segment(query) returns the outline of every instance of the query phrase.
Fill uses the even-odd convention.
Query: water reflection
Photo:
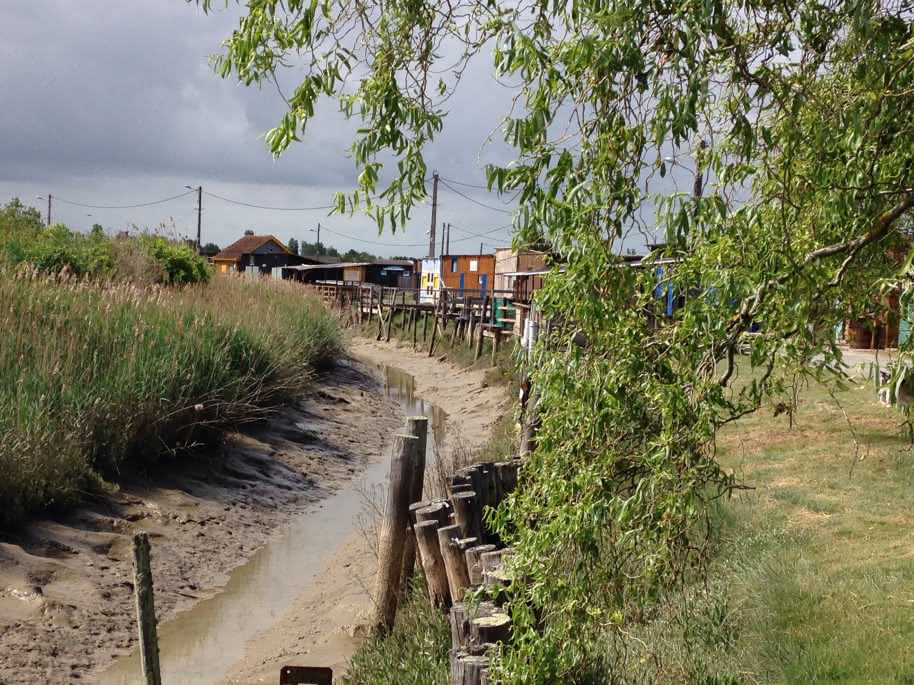
[[[428,442],[428,456],[432,458],[436,445],[439,450],[444,448],[447,414],[439,407],[415,395],[415,378],[410,374],[396,367],[379,364],[375,366],[385,375],[385,392],[387,396],[398,402],[407,416],[413,416],[420,415],[429,417],[429,422],[432,440]]]

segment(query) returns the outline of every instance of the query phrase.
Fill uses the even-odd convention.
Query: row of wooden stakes
[[[375,592],[375,629],[382,635],[392,630],[399,602],[418,559],[432,604],[443,610],[450,610],[453,643],[451,652],[452,682],[456,685],[478,685],[489,682],[485,674],[490,646],[510,639],[510,619],[498,609],[498,602],[510,580],[505,562],[511,554],[484,521],[485,508],[496,508],[517,485],[520,460],[481,463],[459,469],[449,480],[447,498],[422,500],[427,436],[427,418],[409,417],[405,434],[397,435],[391,465],[387,504],[379,538],[378,565]],[[489,600],[475,603],[465,601],[469,592],[481,586],[486,587]]]
[[[510,617],[498,607],[504,595],[502,590],[510,581],[505,562],[511,556],[497,535],[486,526],[483,516],[486,507],[495,508],[516,487],[519,459],[503,462],[478,464],[461,469],[451,479],[448,499],[429,502],[417,502],[410,506],[418,551],[430,598],[435,605],[449,609],[452,640],[450,655],[452,685],[478,685],[488,682],[488,652],[495,644],[508,642],[511,634]],[[477,602],[465,601],[468,592],[481,587],[486,588],[487,601]]]

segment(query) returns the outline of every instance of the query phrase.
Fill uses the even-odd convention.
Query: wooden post
[[[459,525],[442,526],[438,531],[440,548],[446,571],[452,600],[457,601],[462,600],[466,589],[470,587],[464,552],[460,548],[458,541],[461,537],[461,530]]]
[[[391,335],[391,328],[394,316],[396,311],[396,307],[397,291],[395,290],[393,294],[393,299],[389,307],[387,324],[386,333],[386,341],[389,342]]]
[[[484,581],[481,554],[496,550],[495,544],[481,544],[471,547],[465,551],[465,555],[467,563],[468,573],[471,585],[476,586],[481,585]]]
[[[437,323],[439,310],[442,308],[443,296],[443,291],[439,291],[438,300],[436,304],[435,313],[433,324],[428,351],[428,357],[434,356],[433,355],[437,333]]]
[[[141,532],[133,537],[134,565],[134,583],[140,646],[141,664],[146,685],[161,685],[153,586],[150,562],[150,546],[147,533]]]
[[[454,509],[455,523],[460,526],[462,533],[462,537],[475,537],[481,540],[482,536],[481,519],[481,508],[476,493],[471,491],[452,493],[451,500]]]
[[[422,341],[425,345],[427,337],[428,318],[428,314],[423,308],[422,315],[423,324],[422,333]]]
[[[486,316],[485,315],[488,308],[490,299],[487,294],[484,298],[482,308],[477,326],[478,330],[474,357],[474,361],[478,360],[481,354],[482,350],[485,327]]]
[[[400,580],[408,518],[412,481],[411,474],[415,471],[419,456],[419,437],[400,434],[395,437],[395,447],[391,462],[387,505],[379,536],[378,557],[378,569],[374,595],[375,615],[373,623],[376,631],[383,635],[389,633],[394,624],[399,596]]]
[[[374,288],[369,286],[369,297],[368,320],[369,325],[372,319],[374,306]]]
[[[438,535],[438,531],[441,526],[439,521],[433,519],[417,522],[414,527],[414,531],[420,560],[425,577],[430,600],[433,605],[440,608],[448,608],[451,604],[451,594],[445,564],[441,553]]]
[[[496,613],[490,616],[483,616],[475,618],[470,621],[470,644],[478,646],[510,642],[511,630],[511,619],[506,613]]]
[[[424,416],[407,417],[407,433],[419,438],[419,444],[417,448],[419,455],[414,469],[411,473],[409,500],[410,504],[421,501],[422,497],[426,459],[426,455],[428,424],[428,418]],[[401,567],[400,580],[401,595],[405,594],[412,576],[416,559],[416,544],[411,516],[407,515],[407,528]]]
[[[415,349],[417,344],[417,334],[418,312],[418,304],[415,304],[411,311],[412,340],[413,349]]]
[[[430,503],[425,507],[415,510],[415,519],[417,524],[426,521],[434,521],[438,522],[439,526],[449,525],[449,519],[451,512],[451,507],[449,502],[445,501],[435,501]]]

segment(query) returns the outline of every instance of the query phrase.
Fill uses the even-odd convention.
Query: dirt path
[[[92,682],[96,672],[133,645],[135,629],[131,561],[131,535],[139,529],[148,531],[152,540],[157,612],[161,622],[218,591],[231,569],[244,562],[288,520],[362,472],[367,462],[379,460],[386,446],[388,426],[402,419],[395,403],[385,398],[379,374],[364,364],[345,361],[315,381],[314,390],[299,403],[284,409],[268,424],[228,436],[210,455],[162,465],[154,475],[133,477],[111,499],[79,509],[60,519],[35,522],[13,537],[0,538],[0,684]]]
[[[331,666],[335,675],[343,674],[348,659],[354,651],[371,613],[370,591],[373,586],[376,561],[362,535],[355,531],[339,548],[334,557],[301,594],[285,617],[273,628],[258,635],[247,644],[243,658],[232,667],[223,683],[275,683],[282,665]],[[487,440],[493,423],[508,404],[503,388],[484,387],[485,372],[465,370],[412,351],[408,346],[395,343],[378,343],[360,338],[350,341],[350,351],[361,360],[397,367],[415,376],[415,394],[441,408],[447,413],[447,435],[458,434],[465,448],[477,447]]]

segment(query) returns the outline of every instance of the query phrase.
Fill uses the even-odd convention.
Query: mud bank
[[[355,530],[338,548],[322,570],[312,580],[277,624],[248,642],[243,655],[219,682],[234,685],[277,682],[280,668],[285,665],[333,667],[335,677],[345,673],[347,662],[356,649],[371,615],[371,597],[376,569],[376,559],[363,534]],[[460,441],[463,448],[473,449],[487,442],[493,422],[511,406],[504,389],[485,386],[485,371],[469,371],[412,351],[408,346],[395,343],[379,343],[361,338],[349,340],[348,347],[353,356],[381,367],[394,367],[414,376],[411,392],[447,413],[447,446],[453,447],[453,441]]]
[[[98,672],[135,643],[135,629],[131,561],[131,536],[138,530],[147,530],[152,541],[157,613],[161,622],[220,591],[232,569],[245,562],[288,521],[359,475],[383,454],[392,426],[402,421],[396,403],[384,396],[380,375],[368,365],[347,359],[315,380],[312,391],[298,403],[282,409],[269,423],[226,436],[222,444],[207,453],[163,463],[155,473],[129,477],[116,495],[58,519],[37,521],[24,529],[0,539],[0,684],[35,683],[96,682]]]

